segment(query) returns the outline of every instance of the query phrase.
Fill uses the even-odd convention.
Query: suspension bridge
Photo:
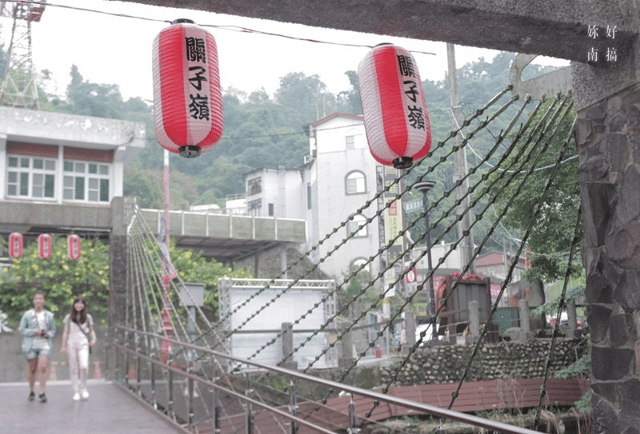
[[[572,100],[570,94],[535,102],[510,95],[508,87],[463,123],[460,129],[438,144],[421,163],[404,172],[304,254],[305,258],[330,238],[336,246],[327,256],[346,245],[357,230],[346,237],[341,229],[370,206],[375,211],[360,227],[377,223],[390,203],[380,208],[377,199],[390,191],[397,191],[398,200],[410,196],[413,186],[430,178],[461,149],[472,144],[483,134],[492,138],[485,150],[473,149],[478,161],[464,177],[432,199],[430,205],[403,228],[389,246],[419,228],[428,212],[433,222],[421,232],[434,234],[433,245],[441,242],[465,217],[471,220],[470,229],[482,235],[450,290],[439,299],[430,317],[437,319],[448,316],[444,307],[468,275],[471,264],[502,227],[513,202],[533,179],[543,177],[528,227],[519,236],[508,272],[491,306],[487,322],[477,332],[459,378],[445,386],[422,393],[436,400],[419,399],[397,386],[401,371],[431,338],[424,332],[400,354],[377,357],[376,350],[385,346],[391,327],[423,295],[435,273],[468,233],[463,233],[413,291],[406,292],[392,308],[388,319],[368,332],[367,313],[377,310],[429,250],[424,248],[419,255],[408,255],[425,237],[418,237],[395,256],[388,255],[388,248],[381,248],[340,282],[309,280],[303,275],[293,279],[223,279],[218,282],[219,310],[217,317],[207,315],[178,272],[172,275],[166,254],[141,210],[133,209],[127,229],[128,267],[124,320],[112,329],[113,344],[107,367],[115,381],[141,401],[188,432],[357,432],[394,416],[423,414],[439,421],[456,421],[500,432],[530,432],[534,431],[469,415],[464,399],[483,387],[468,381],[474,360],[487,344],[492,320],[532,231],[539,223],[549,194],[564,188],[555,181],[560,169],[574,159]],[[547,405],[572,405],[554,398],[551,374],[558,332],[553,335],[544,358],[542,376],[517,393],[530,395],[535,415],[531,428],[536,429]],[[351,380],[358,367],[389,362],[389,376],[372,391],[356,387]],[[338,295],[375,260],[386,265],[378,275],[366,277],[357,295],[337,303]],[[580,222],[575,220],[576,233],[570,245],[562,246],[567,264],[566,279],[576,252]],[[330,380],[317,375],[320,370],[339,367],[337,376]],[[451,200],[461,183],[469,183],[464,195]],[[499,134],[486,133],[496,122],[503,126]],[[385,278],[398,264],[400,271],[391,282]],[[465,137],[458,145],[449,142],[460,133]],[[566,282],[558,309],[565,308]],[[297,266],[291,262],[283,275]],[[576,389],[578,396],[586,389]]]
[[[477,162],[451,186],[433,190],[431,199],[386,246],[361,263],[340,282],[307,279],[327,258],[322,258],[304,274],[292,279],[221,279],[217,284],[219,308],[215,315],[202,309],[202,299],[171,265],[165,245],[157,239],[156,224],[147,211],[134,207],[127,210],[123,233],[110,241],[126,248],[126,255],[111,261],[126,261],[123,292],[112,301],[110,345],[104,368],[108,377],[126,396],[160,417],[176,432],[249,433],[373,432],[391,418],[418,416],[432,421],[436,430],[455,422],[504,433],[530,433],[548,423],[544,417],[547,407],[569,407],[589,387],[585,381],[565,383],[552,377],[559,344],[559,321],[538,362],[541,368],[539,377],[510,381],[471,381],[477,360],[490,344],[491,325],[519,260],[523,257],[529,237],[541,220],[550,195],[563,191],[555,176],[575,159],[571,94],[535,101],[510,94],[511,87],[504,89],[432,149],[429,156],[410,169],[405,170],[298,259],[286,265],[285,276],[324,242],[334,245],[327,257],[348,244],[358,229],[345,236],[344,228],[358,215],[370,215],[359,228],[378,223],[391,203],[377,200],[393,190],[398,200],[414,198],[412,191],[445,168],[456,152],[472,146]],[[405,385],[401,377],[418,354],[435,345],[431,335],[438,323],[454,314],[445,310],[449,299],[455,296],[468,278],[472,263],[504,228],[504,221],[514,203],[534,180],[538,188],[527,227],[510,241],[517,243],[506,276],[488,307],[486,322],[472,333],[457,374],[445,382]],[[427,240],[435,246],[457,231],[459,235],[415,287],[408,287],[395,299],[384,322],[370,323],[368,313],[378,312],[430,249],[416,249]],[[389,341],[392,327],[424,297],[431,303],[428,312],[431,326],[393,355]],[[446,260],[473,230],[477,240],[471,256],[438,299],[427,290]],[[523,406],[534,415],[526,428],[474,416],[470,412]],[[566,288],[579,240],[580,214],[574,212],[576,230],[572,240],[559,251],[567,264],[557,317],[565,307]],[[388,373],[369,389],[356,386],[354,378],[362,367],[383,367]],[[361,284],[352,297],[340,297],[356,278]],[[365,273],[374,260],[384,265],[376,276]],[[407,240],[401,252],[389,253],[398,240]],[[100,413],[120,412],[102,403]],[[457,230],[463,218],[471,222],[464,231]],[[456,194],[463,183],[467,186],[462,194]],[[500,124],[498,135],[490,129]],[[463,140],[450,143],[461,134]]]

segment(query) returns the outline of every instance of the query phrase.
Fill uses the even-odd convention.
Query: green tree
[[[559,124],[558,133],[551,139],[549,148],[541,157],[534,171],[517,196],[514,192],[525,174],[520,175],[512,182],[504,186],[504,191],[500,196],[498,206],[504,206],[509,199],[514,199],[504,219],[504,224],[510,229],[520,235],[533,224],[533,228],[528,239],[528,247],[534,251],[531,260],[532,268],[527,271],[525,278],[531,281],[539,281],[550,283],[563,277],[567,266],[567,257],[573,238],[575,225],[581,203],[577,149],[569,146],[553,182],[540,205],[539,219],[532,223],[532,217],[545,189],[547,183],[565,140],[571,131],[573,118],[577,115],[573,109],[562,123],[555,122],[553,127]],[[543,109],[536,116],[533,126],[540,120],[551,104],[551,101],[544,103]],[[574,274],[579,273],[582,267],[575,259],[572,265]],[[519,147],[523,146],[529,134],[525,134]],[[521,150],[512,158],[521,158]],[[583,235],[582,230],[578,235],[580,240]],[[528,170],[530,166],[525,166],[524,171]]]
[[[172,238],[170,244],[170,250],[171,261],[183,282],[196,283],[205,283],[205,310],[211,319],[215,320],[218,316],[218,279],[223,277],[238,278],[252,278],[253,276],[249,271],[242,269],[233,269],[224,265],[214,259],[208,260],[203,257],[201,253],[190,249],[185,249],[177,248],[175,240]]]
[[[6,312],[13,326],[17,325],[23,312],[32,307],[33,294],[38,290],[44,291],[46,299],[46,308],[53,312],[59,325],[70,308],[73,299],[77,296],[84,296],[90,310],[98,322],[104,324],[108,307],[109,281],[109,246],[99,240],[81,239],[81,257],[77,260],[70,260],[67,255],[66,238],[52,235],[52,257],[45,260],[39,258],[36,241],[27,244],[21,258],[14,259],[12,265],[4,273],[0,273],[0,284],[3,288],[0,292],[0,310]]]

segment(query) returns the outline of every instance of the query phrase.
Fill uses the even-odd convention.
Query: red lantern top
[[[23,237],[21,233],[15,232],[10,234],[9,239],[9,256],[12,258],[21,258],[23,251]]]
[[[213,146],[221,138],[223,127],[222,104],[216,43],[212,35],[205,30],[193,24],[191,20],[180,19],[174,21],[170,27],[163,29],[155,39],[153,46],[154,110],[156,137],[161,147],[185,157],[196,157]]]
[[[67,242],[68,252],[68,256],[70,260],[75,260],[79,259],[81,255],[80,238],[78,235],[73,234],[68,236]]]
[[[51,236],[48,234],[40,234],[38,237],[38,252],[40,259],[47,259],[51,258],[52,252],[52,245]]]
[[[431,142],[431,131],[422,84],[416,63],[412,55],[405,49],[388,44],[382,44],[373,48],[360,63],[358,71],[359,89],[361,98],[365,129],[371,152],[374,158],[381,163],[399,168],[410,168],[414,161],[421,159],[429,153]]]

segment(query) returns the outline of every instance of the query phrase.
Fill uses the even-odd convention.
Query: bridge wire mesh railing
[[[378,192],[374,197],[368,200],[345,220],[328,233],[297,260],[292,262],[283,273],[284,274],[292,270],[306,257],[310,255],[336,234],[358,215],[371,206],[376,204],[378,200],[387,192],[399,184],[406,175],[411,172],[412,168],[403,175],[397,178],[382,191]],[[460,129],[467,127],[475,119],[479,117],[487,110],[502,98],[510,89],[509,86],[493,98],[483,107],[477,110],[473,116],[464,121]],[[321,259],[306,272],[311,273],[319,268],[323,262],[356,235],[357,229],[352,235],[345,238],[332,249],[325,254]],[[216,325],[222,324],[232,315],[262,293],[262,291],[258,291],[249,298],[239,304],[219,319]],[[384,208],[378,211],[375,216],[369,218],[357,228],[360,229],[371,223],[377,217],[383,214],[384,210],[388,208],[391,204],[387,204]],[[439,143],[431,153],[443,148],[449,140],[457,135],[458,131],[454,131],[443,141]],[[270,303],[264,305],[242,324],[237,327],[239,329],[256,316],[272,303],[277,300],[277,296]],[[446,162],[448,157],[454,154],[459,147],[454,146],[447,154],[441,157],[436,165],[441,164]],[[470,134],[470,138],[493,118],[503,111],[499,110],[498,112],[484,122]],[[431,172],[428,171],[419,178],[420,181]],[[289,286],[296,284],[299,279],[294,279]],[[363,264],[354,274],[363,269],[366,265]],[[263,291],[268,289],[271,285],[265,285]],[[284,288],[280,294],[283,294],[289,288]],[[387,250],[382,248],[378,255]],[[515,100],[516,98],[512,98],[509,104]],[[402,196],[398,193],[397,198]],[[229,333],[225,338],[230,337]],[[435,165],[431,170],[435,170]]]
[[[324,238],[306,253],[311,253],[335,234],[357,215],[375,203],[382,195],[409,175],[411,171],[420,168],[424,169],[423,173],[417,176],[417,180],[409,185],[407,189],[397,194],[396,199],[400,198],[416,183],[421,181],[434,171],[437,166],[447,161],[448,157],[469,143],[476,133],[487,126],[510,106],[518,98],[513,98],[484,121],[480,122],[478,127],[469,133],[460,145],[454,146],[430,167],[425,169],[421,166],[430,159],[426,158],[419,164],[399,176],[396,181],[377,194],[374,198],[368,201],[345,221],[335,228]],[[217,333],[218,329],[231,316],[250,301],[250,298],[227,312],[214,325],[204,320],[204,327],[198,328],[197,335],[191,339],[193,343],[200,341],[214,349],[224,344],[227,339],[279,298],[283,294],[302,279],[295,279],[273,298],[263,305],[247,319],[233,330],[224,330],[221,336]],[[137,279],[136,287],[138,291],[131,304],[139,307],[128,312],[128,319],[134,323],[139,323],[144,331],[148,330],[148,325],[154,322],[149,313],[142,308],[143,304],[150,307],[149,311],[155,309],[154,317],[159,318],[162,314],[160,308],[163,290],[161,277],[156,274],[155,278],[147,278],[147,287],[152,289],[151,293],[153,300],[149,298],[149,294],[142,291],[143,285],[139,276],[131,279]],[[505,182],[512,182],[518,175],[526,163],[532,156],[541,141],[549,131],[550,127],[561,112],[561,108],[565,109],[563,117],[568,113],[567,96],[560,105],[556,99],[544,115],[539,123],[533,128],[523,147],[518,150],[522,155],[532,142],[533,144],[525,160]],[[384,247],[362,264],[338,286],[332,291],[328,292],[324,298],[296,320],[293,325],[296,325],[315,309],[321,306],[328,297],[333,297],[346,286],[351,278],[385,253],[387,248],[392,245],[399,237],[404,237],[406,233],[425,216],[423,212]],[[512,142],[493,169],[483,174],[478,182],[470,186],[465,197],[472,195],[489,177],[494,172],[500,168],[500,175],[495,178],[499,180],[508,173],[501,166],[514,151],[516,143],[520,141],[522,135],[529,127],[531,121],[542,105],[538,103],[532,114],[520,128]],[[465,178],[471,177],[485,163],[495,154],[498,148],[518,121],[529,101],[527,99],[509,123],[507,128],[497,137],[493,146],[482,161],[470,169]],[[351,304],[357,299],[375,286],[377,281],[381,280],[384,276],[384,272],[390,269],[403,259],[401,254],[386,269],[381,271],[359,294],[336,311],[315,334],[332,325],[337,318],[344,314]],[[305,373],[354,327],[363,317],[363,313],[357,318],[352,321],[323,352],[307,365],[303,371]],[[446,229],[443,234],[454,227],[461,220],[463,215],[478,205],[480,198],[490,190],[496,181],[489,186],[485,186],[481,191],[467,207]],[[409,358],[416,350],[422,342],[424,335],[424,331],[416,343],[409,349],[409,353],[402,361],[391,377],[391,381],[383,387],[383,393],[387,392],[390,386],[396,379],[398,374]],[[423,288],[448,256],[454,251],[460,240],[457,240],[448,250],[435,267],[420,283],[419,288]],[[370,304],[369,309],[374,309],[390,290],[403,280],[406,271],[399,273],[398,277],[380,294],[379,298]],[[349,373],[375,344],[376,341],[371,341],[366,349],[361,352],[351,365],[345,371],[339,382],[345,381]],[[432,204],[427,212],[436,209],[444,199],[451,195],[465,179],[461,179]],[[452,207],[442,212],[441,218],[431,225],[429,230],[433,230],[440,223],[462,203],[463,198],[458,198]],[[346,243],[353,236],[347,236],[314,265],[312,271],[319,267],[324,261]],[[471,119],[465,121],[458,130],[453,132],[445,141],[439,143],[430,155],[435,151],[443,149],[448,140],[453,137],[464,128],[470,125]],[[137,267],[148,267],[151,262],[147,254],[136,253]],[[265,348],[276,343],[282,337],[279,333],[275,338],[267,342],[255,351],[249,359],[257,357]],[[392,317],[394,320],[402,313],[402,309],[410,304],[419,291],[409,294],[401,308],[396,310]],[[382,214],[389,204],[370,217],[359,227],[361,228],[372,223],[375,218],[381,218]],[[477,111],[475,118],[479,117],[485,110],[501,98],[507,90],[498,95],[482,109]],[[147,235],[146,242],[138,245],[138,249],[151,246],[158,243],[152,235]],[[180,322],[172,317],[171,322],[172,328],[180,328],[183,335],[187,334]],[[294,349],[288,356],[292,356],[309,342],[310,336]],[[463,273],[455,283],[448,297],[452,295],[460,280],[469,267],[468,263]],[[477,214],[472,226],[482,219],[487,207]],[[255,293],[250,297],[255,297],[274,283],[276,279],[272,279],[262,290]],[[422,254],[411,262],[410,266],[415,266],[426,253],[426,249]],[[389,321],[382,330],[377,331],[379,339],[393,321]],[[488,235],[475,251],[474,259],[487,240]],[[162,259],[162,252],[158,249],[155,253],[155,260]],[[169,299],[171,313],[176,313],[178,310]],[[214,334],[217,340],[210,344],[206,338]],[[508,168],[510,171],[514,166],[518,158],[513,158]],[[183,283],[178,279],[178,284],[174,285],[173,291]],[[493,204],[497,195],[488,200],[489,204]],[[419,242],[414,242],[409,245],[409,249],[415,247]],[[218,366],[219,372],[223,372],[225,367],[221,365]],[[292,269],[297,263],[289,264],[288,269]],[[544,150],[549,143],[549,139],[546,140]],[[151,234],[150,230],[146,227],[146,233]],[[440,241],[441,237],[435,240],[434,244]],[[326,403],[327,396],[321,402]],[[200,311],[201,318],[206,318]],[[491,232],[496,229],[494,224]],[[504,284],[500,293],[504,291]],[[154,346],[147,343],[147,347]],[[486,327],[482,333],[486,333]],[[180,349],[176,354],[180,355]],[[232,372],[238,372],[237,368]],[[539,136],[534,140],[535,135]],[[365,314],[368,309],[364,309]],[[371,414],[372,410],[367,415]]]
[[[400,363],[391,376],[391,380],[383,387],[383,393],[386,393],[391,384],[395,381],[397,375],[401,370],[405,363],[409,360],[410,356],[419,346],[422,343],[423,335],[410,350],[408,355]],[[396,313],[386,322],[385,329],[398,316],[399,316],[403,309],[411,303],[419,291],[416,291],[408,296],[404,304],[401,305],[400,308],[396,309]],[[448,251],[444,255],[432,272],[425,277],[423,284],[431,278],[433,273],[435,273],[439,267],[444,261],[448,255],[454,251],[457,243],[454,243]],[[520,170],[537,151],[539,156],[540,154],[537,150],[538,139],[535,143],[528,139],[527,144],[534,143],[534,146],[531,147],[531,152],[527,157],[518,170]],[[339,381],[344,381],[349,372],[362,357],[364,356],[365,352],[362,352],[351,366],[345,370],[345,373]],[[491,233],[495,228],[495,224],[493,228],[476,250],[473,260],[487,240]],[[494,183],[505,175],[508,172],[500,172],[500,175],[490,185],[485,188],[484,192],[488,191],[492,188]],[[479,200],[484,194],[480,194],[476,198],[469,206],[466,211],[474,207]],[[471,227],[476,223],[482,219],[482,215],[486,210],[486,208],[478,214]],[[453,295],[457,287],[457,285],[460,280],[459,278],[455,283],[449,296],[449,297]],[[469,190],[469,194],[475,190],[479,183],[471,186]],[[411,263],[409,267],[413,266],[421,258],[419,257]],[[560,112],[557,109],[552,120],[554,120]],[[432,229],[439,223],[437,222],[431,225]],[[517,175],[518,171],[510,178],[514,179]],[[464,274],[468,268],[468,263],[466,267],[463,271]],[[515,164],[515,160],[509,167],[510,168]],[[433,208],[437,206],[437,202],[431,207]],[[452,207],[453,209],[460,201],[460,200]],[[454,221],[449,227],[453,226],[456,222]],[[446,301],[446,298],[441,305],[442,307]],[[370,415],[373,409],[366,414]],[[568,109],[565,109],[565,115]],[[492,203],[491,199],[488,203]],[[398,283],[399,280],[393,283]],[[546,127],[545,131],[549,129]],[[435,241],[438,242],[439,238]],[[547,126],[551,124],[551,121]],[[506,158],[507,155],[503,156]],[[423,255],[427,252],[425,251]],[[443,216],[446,214],[446,211]]]
[[[199,383],[201,389],[215,390],[218,396],[232,397],[245,403],[242,414],[233,415],[221,422],[216,414],[219,409],[212,401],[212,420],[195,423],[190,420],[182,424],[186,432],[211,433],[252,432],[265,434],[288,433],[317,433],[334,434],[338,432],[357,432],[364,419],[356,414],[354,399],[358,398],[370,401],[380,401],[411,414],[428,414],[438,418],[454,420],[494,432],[510,434],[534,434],[534,431],[443,408],[399,398],[286,369],[240,358],[166,337],[157,333],[146,332],[123,326],[115,326],[113,330],[115,341],[116,356],[121,353],[169,372],[168,381],[172,384],[174,376],[180,377],[182,381],[189,382],[189,395],[195,390],[192,384]],[[294,380],[342,391],[350,396],[349,400],[331,408],[331,413],[310,421],[301,416],[304,409],[299,406],[295,398],[296,390],[290,386],[291,404],[277,407],[271,406],[244,393],[228,389],[218,382],[207,379],[202,376],[184,369],[169,361],[163,361],[144,353],[136,346],[135,342],[143,341],[145,337],[173,346],[180,346],[187,351],[206,352],[210,357],[225,360],[227,364],[243,364],[247,366],[246,370],[271,371],[286,379],[291,386]],[[252,406],[270,414],[270,420],[252,411]],[[138,336],[138,339],[130,339],[130,335]],[[394,432],[409,433],[401,429]],[[237,422],[233,426],[231,418]]]

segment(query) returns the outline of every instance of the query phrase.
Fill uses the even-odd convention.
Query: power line
[[[373,48],[373,45],[361,44],[354,44],[293,36],[280,33],[270,32],[235,25],[213,24],[197,24],[201,27],[205,27],[243,33],[250,33],[276,37],[299,41],[339,46],[357,48]],[[145,17],[121,13],[110,12],[93,9],[74,6],[56,4],[47,2],[16,0],[7,0],[7,2],[15,3],[19,2],[58,8],[93,13],[121,18],[142,20],[152,22],[171,24],[172,20],[165,20]],[[435,53],[415,50],[407,50],[413,53],[429,55],[435,55]]]

